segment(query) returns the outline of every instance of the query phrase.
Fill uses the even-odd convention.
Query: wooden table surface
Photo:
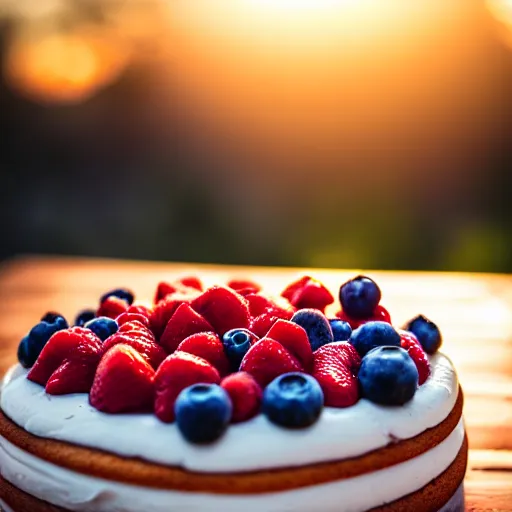
[[[395,325],[399,326],[419,312],[431,317],[441,328],[444,337],[443,350],[454,360],[465,395],[465,418],[470,444],[470,463],[465,483],[468,511],[512,511],[512,276],[486,274],[386,272],[368,272],[378,282],[383,292],[383,304],[390,310]],[[210,265],[179,264],[40,257],[20,257],[0,265],[0,374],[16,361],[16,348],[21,338],[47,310],[57,310],[71,320],[79,309],[95,306],[101,293],[115,287],[124,286],[133,289],[139,299],[151,300],[158,281],[193,274],[199,274],[206,284],[221,283],[234,276],[249,276],[274,293],[279,293],[294,277],[308,273],[322,280],[334,293],[343,282],[358,271],[259,268]]]

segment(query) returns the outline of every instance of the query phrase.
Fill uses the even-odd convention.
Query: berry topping
[[[149,318],[151,314],[151,308],[148,307],[142,304],[138,304],[136,305],[131,305],[126,311],[126,313],[142,315],[149,319]]]
[[[177,349],[178,351],[182,351],[203,358],[215,367],[221,376],[226,375],[229,371],[229,362],[224,350],[223,344],[215,333],[211,332],[204,332],[191,335],[181,342]]]
[[[324,398],[322,390],[318,382],[312,376],[302,373],[289,373],[276,377],[266,388],[263,395],[262,412],[274,423],[281,426],[291,428],[301,428],[310,426],[318,420],[322,410]]]
[[[68,327],[68,324],[64,317],[55,313],[48,313],[43,316],[42,320],[31,329],[27,336],[22,339],[18,348],[18,359],[21,365],[25,368],[31,368],[35,363],[44,347],[53,334]]]
[[[442,343],[442,337],[439,329],[436,324],[422,315],[419,315],[411,320],[406,327],[406,330],[412,332],[420,343],[427,354],[434,354],[439,349]]]
[[[418,371],[419,377],[419,385],[422,385],[430,375],[430,364],[427,355],[414,335],[411,332],[399,330],[401,341],[401,347],[406,350],[414,362]]]
[[[160,339],[160,344],[171,354],[184,339],[193,334],[204,332],[213,331],[213,327],[199,314],[193,310],[189,304],[184,303],[178,306],[176,310],[168,322]]]
[[[329,322],[333,333],[334,341],[348,341],[352,333],[352,329],[349,323],[345,321],[338,319],[330,319]]]
[[[130,346],[135,350],[156,370],[165,358],[166,354],[163,348],[157,344],[153,335],[149,329],[141,323],[137,321],[133,321],[128,323],[123,324],[116,333],[109,337],[103,344],[103,353],[107,353],[114,345],[123,344]]]
[[[155,293],[154,300],[154,304],[158,304],[161,300],[165,299],[168,295],[175,293],[177,290],[176,286],[174,286],[166,282],[163,282],[163,281],[158,284],[157,289]]]
[[[225,353],[229,361],[231,371],[234,372],[238,371],[243,358],[251,346],[253,344],[257,341],[257,337],[252,332],[247,329],[232,329],[224,334],[222,341]]]
[[[361,356],[363,356],[371,350],[376,347],[387,345],[400,347],[401,343],[399,334],[390,324],[376,321],[378,322],[369,322],[364,324],[355,330],[352,334],[349,341],[356,349]]]
[[[317,280],[309,276],[305,276],[287,287],[282,293],[283,297],[287,298],[292,305],[299,309],[310,308],[318,309],[323,312],[327,306],[335,301],[332,295],[324,285]]]
[[[356,375],[361,362],[360,358],[353,346],[346,342],[335,342],[323,346],[314,352],[314,365],[312,375],[317,380],[323,391],[325,405],[333,407],[347,407],[356,403],[359,398],[359,393]]]
[[[287,300],[282,297],[274,297],[270,298],[259,293],[248,293],[245,297],[248,303],[250,313],[253,318],[263,314],[268,313],[283,319],[289,320],[293,315],[295,309]]]
[[[117,323],[120,327],[125,324],[131,322],[136,321],[149,328],[149,321],[148,317],[142,314],[129,312],[127,311],[116,318]]]
[[[262,399],[262,392],[261,388],[254,378],[249,374],[245,372],[237,372],[226,377],[221,381],[221,386],[229,395],[233,406],[232,423],[242,422],[250,419],[259,413]]]
[[[293,322],[280,319],[271,327],[267,334],[267,337],[275,340],[282,344],[301,364],[303,369],[307,371],[311,370],[313,362],[313,354],[307,333],[301,326]]]
[[[103,341],[104,341],[118,330],[118,323],[114,320],[110,318],[104,317],[98,317],[86,323],[84,327],[92,331]]]
[[[232,405],[228,393],[218,385],[214,384],[199,383],[188,387],[181,392],[176,400],[175,411],[177,425],[183,436],[190,442],[201,444],[214,442],[224,434],[230,422],[232,413]]]
[[[128,303],[124,300],[112,295],[103,300],[100,305],[96,313],[96,317],[107,317],[112,319],[116,318],[123,313],[129,308]]]
[[[228,287],[245,296],[248,294],[255,294],[259,292],[261,288],[258,284],[253,282],[253,281],[241,279],[231,279],[227,284]]]
[[[339,297],[342,308],[350,318],[366,318],[371,317],[381,298],[381,291],[375,282],[371,279],[365,276],[359,276],[343,284],[340,288]]]
[[[199,383],[211,383],[216,384],[220,383],[220,377],[218,371],[207,361],[197,356],[183,352],[178,351],[169,356],[162,362],[157,371],[155,377],[156,398],[155,399],[155,414],[162,421],[168,423],[173,422],[175,417],[174,408],[176,399],[180,392],[187,387]]]
[[[150,410],[153,404],[154,392],[154,370],[138,352],[128,345],[119,344],[112,347],[102,358],[98,366],[91,389],[89,399],[92,406],[105,413],[111,413],[140,412]]]
[[[333,334],[329,321],[326,318],[322,313],[315,309],[301,309],[294,314],[291,321],[301,326],[306,331],[311,347],[313,351],[326,344],[334,341]]]
[[[122,288],[118,288],[120,289],[115,289],[108,292],[101,296],[100,300],[100,304],[110,297],[116,297],[120,299],[125,301],[128,305],[132,305],[134,301],[134,294],[130,290]]]
[[[261,338],[265,336],[273,325],[280,319],[289,320],[293,317],[293,313],[282,313],[275,311],[271,312],[267,312],[253,318],[250,325],[250,330],[257,336]]]
[[[36,362],[28,374],[27,379],[47,387],[46,392],[50,394],[61,394],[89,392],[93,381],[95,371],[100,359],[102,351],[101,340],[89,329],[78,327],[59,331],[53,334],[42,350]]]
[[[75,320],[75,326],[82,327],[88,322],[96,317],[96,311],[91,309],[88,309],[81,311],[77,316]]]
[[[388,311],[382,305],[378,305],[375,309],[373,313],[370,317],[362,319],[357,319],[349,317],[346,312],[342,310],[336,313],[336,317],[341,320],[348,322],[353,330],[357,329],[357,328],[365,323],[373,321],[380,321],[385,322],[391,324],[391,317]]]
[[[361,389],[362,396],[376,403],[384,405],[401,405],[409,401],[414,396],[418,383],[418,371],[407,351],[400,347],[392,346],[382,346],[373,349],[363,358],[358,376]]]
[[[220,287],[212,287],[207,290],[191,303],[192,308],[206,319],[213,327],[216,333],[223,337],[225,332],[235,328],[249,328],[250,316],[247,301],[239,294],[228,288]]]
[[[195,289],[199,291],[203,291],[203,285],[201,281],[198,277],[192,276],[188,276],[180,278],[176,282],[186,287]]]
[[[302,371],[303,369],[297,360],[281,343],[269,338],[263,338],[254,344],[245,355],[240,366],[240,370],[250,373],[263,388],[276,377],[284,373]]]

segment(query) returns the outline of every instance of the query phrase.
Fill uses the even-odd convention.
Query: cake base
[[[373,512],[409,512],[413,510],[417,512],[464,512],[463,480],[466,469],[468,446],[466,437],[453,463],[441,474],[421,489],[391,503],[370,510]],[[68,509],[61,508],[40,500],[22,491],[0,477],[0,497],[15,512],[69,512]],[[74,510],[91,510],[87,508],[78,508]],[[321,512],[320,506],[317,510]]]

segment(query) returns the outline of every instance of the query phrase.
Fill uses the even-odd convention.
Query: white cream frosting
[[[151,414],[111,415],[102,413],[90,406],[86,394],[52,396],[45,393],[44,388],[26,379],[26,371],[17,365],[5,378],[0,400],[0,406],[7,416],[27,431],[35,435],[100,449],[126,457],[139,457],[150,461],[201,472],[227,472],[246,471],[277,467],[289,467],[354,457],[388,445],[390,442],[413,437],[443,421],[454,407],[458,393],[458,382],[451,360],[439,353],[430,358],[432,373],[428,380],[419,388],[411,401],[400,407],[382,407],[362,398],[355,406],[341,409],[325,407],[318,422],[308,429],[292,430],[277,427],[261,415],[247,422],[230,426],[224,436],[212,445],[200,446],[185,442],[175,424],[164,424]]]
[[[154,512],[225,512],[292,512],[310,512],[314,510],[325,512],[356,512],[385,504],[420,489],[445,470],[455,458],[462,445],[464,437],[464,428],[462,418],[454,431],[438,445],[417,457],[391,467],[352,478],[290,491],[252,495],[221,495],[149,489],[90,477],[53,465],[21,450],[0,436],[0,471],[3,477],[19,488],[39,498],[74,511],[91,512],[140,512],[148,509]]]

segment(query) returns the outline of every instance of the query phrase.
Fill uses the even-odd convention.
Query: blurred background
[[[166,260],[249,264],[511,272],[512,263],[512,0],[24,0],[0,0],[0,260],[23,252]]]

